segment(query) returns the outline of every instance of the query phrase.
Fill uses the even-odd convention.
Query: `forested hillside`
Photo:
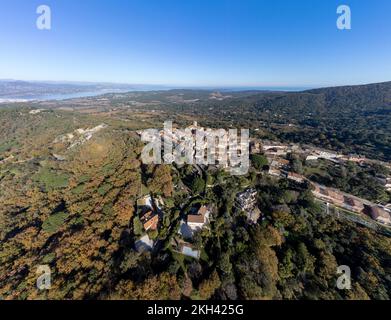
[[[124,121],[104,115],[81,115],[75,112],[49,111],[31,114],[31,109],[12,108],[0,111],[1,133],[0,200],[0,298],[5,299],[33,299],[37,298],[60,299],[347,299],[389,299],[391,295],[391,238],[349,221],[325,214],[325,210],[313,199],[309,186],[271,178],[259,166],[252,168],[246,176],[235,177],[215,168],[202,173],[191,166],[144,166],[139,157],[143,145],[135,131],[151,124],[140,121]],[[208,205],[211,211],[209,226],[194,236],[190,243],[202,253],[198,260],[179,254],[173,244],[176,240],[181,219],[200,205]],[[152,251],[139,252],[134,245],[143,232],[139,217],[138,199],[146,194],[162,200],[158,229],[147,233],[157,244]],[[250,223],[236,202],[236,194],[250,187],[257,191],[256,204],[262,214],[257,223]],[[352,270],[352,290],[337,290],[336,285],[336,270],[338,265],[349,265]],[[51,290],[40,291],[36,287],[37,265],[49,265],[53,273]]]

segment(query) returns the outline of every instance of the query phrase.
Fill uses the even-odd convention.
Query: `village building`
[[[242,209],[244,211],[248,211],[253,209],[255,205],[257,200],[256,201],[257,191],[254,189],[248,189],[243,192],[238,194],[236,198],[236,200],[241,210]]]
[[[327,188],[323,186],[313,183],[312,184],[314,187],[313,193],[315,197],[324,199],[329,200],[329,193]]]
[[[261,151],[261,147],[260,142],[256,141],[250,141],[250,153],[253,154],[259,154]]]
[[[345,197],[343,193],[338,190],[330,188],[327,188],[314,183],[311,184],[315,187],[313,192],[314,196],[323,200],[331,203],[338,206],[343,206],[345,201]]]
[[[42,112],[46,110],[44,109],[36,109],[32,110],[28,113],[33,115],[38,114]]]
[[[383,224],[390,225],[391,223],[391,218],[390,213],[389,213],[383,209],[377,206],[372,206],[369,211],[370,215],[374,220]]]
[[[272,168],[273,167],[270,167],[268,173],[271,175],[275,176],[280,177],[282,173],[281,170]]]
[[[299,183],[303,183],[306,179],[305,177],[296,173],[292,172],[288,172],[287,177],[288,179]]]
[[[178,230],[178,234],[179,234],[185,239],[191,239],[193,236],[194,230],[192,230],[186,222],[185,220],[181,220],[180,223],[179,229]]]
[[[148,208],[153,209],[153,200],[151,196],[149,195],[146,196],[142,198],[137,200],[137,207],[144,207]]]
[[[366,158],[359,155],[350,154],[349,156],[348,154],[347,160],[352,162],[359,163],[366,161]]]
[[[261,215],[261,211],[259,209],[256,205],[257,203],[257,191],[254,189],[247,189],[247,190],[243,192],[238,194],[236,198],[236,201],[240,209],[245,212],[247,216],[248,222],[255,224],[257,223]]]
[[[143,225],[145,231],[154,231],[158,229],[159,218],[158,214],[154,213],[152,210],[148,210],[140,219],[140,220]]]
[[[353,198],[355,197],[344,196],[344,201],[342,206],[348,210],[352,211],[353,212],[360,213],[364,210],[364,206],[363,202],[359,201],[360,200]]]
[[[289,145],[275,144],[266,144],[266,143],[262,145],[262,150],[265,151],[274,150],[278,150],[276,149],[287,151],[289,147],[287,146]]]
[[[265,154],[267,155],[282,156],[286,156],[288,152],[285,148],[275,147],[274,148],[264,149]]]
[[[286,167],[289,166],[290,162],[288,160],[281,158],[275,158],[271,161],[270,165],[272,168],[276,168],[281,169]]]
[[[319,156],[317,155],[309,155],[306,157],[306,161],[314,161],[319,159]]]
[[[337,190],[329,188],[328,192],[329,196],[332,200],[334,204],[338,205],[342,205],[344,202],[344,195],[340,192]]]
[[[210,212],[207,206],[200,206],[202,207],[198,210],[197,214],[189,214],[187,217],[187,224],[190,229],[194,231],[202,229],[208,221]]]

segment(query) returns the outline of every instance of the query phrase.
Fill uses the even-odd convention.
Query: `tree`
[[[252,154],[250,158],[253,165],[257,170],[261,170],[266,166],[268,165],[268,161],[266,157],[262,155],[254,154],[253,156]]]
[[[292,161],[292,169],[295,173],[302,174],[303,172],[303,165],[301,160],[297,158],[294,158]]]
[[[117,294],[116,298],[120,297],[123,299],[150,300],[179,300],[181,296],[181,288],[178,283],[176,277],[167,273],[162,273],[162,274],[155,276],[149,278],[140,284],[135,285],[132,281],[121,281],[117,287]]]
[[[202,282],[199,287],[199,295],[202,300],[209,300],[216,290],[216,289],[220,287],[221,283],[220,279],[215,269],[210,276],[210,277]]]
[[[224,252],[220,257],[219,261],[218,262],[218,267],[224,275],[230,275],[232,271],[232,265],[230,261],[230,255],[228,252]]]
[[[143,231],[143,226],[141,222],[139,217],[135,217],[133,220],[133,228],[134,234],[138,236],[142,235]]]
[[[199,194],[203,192],[205,188],[205,183],[203,179],[199,177],[197,177],[193,179],[191,186],[191,188],[194,194]]]

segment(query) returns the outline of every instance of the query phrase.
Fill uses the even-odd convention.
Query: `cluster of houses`
[[[391,175],[389,176],[378,176],[376,177],[378,181],[382,184],[387,191],[391,192]]]
[[[161,211],[160,210],[159,204],[162,200],[161,199],[155,200],[149,195],[142,198],[137,201],[137,208],[139,212],[139,217],[143,227],[144,235],[140,239],[135,242],[135,247],[137,251],[148,251],[152,250],[154,246],[154,242],[149,236],[147,232],[159,230],[158,229],[160,218]]]
[[[391,217],[390,213],[387,209],[373,204],[368,201],[343,193],[337,189],[329,188],[313,183],[312,184],[314,188],[313,193],[315,197],[333,205],[337,206],[359,214],[366,214],[376,221],[383,224],[387,225],[391,225]]]
[[[284,144],[276,142],[267,141],[263,141],[258,149],[262,150],[265,155],[270,159],[274,159],[277,157],[285,157],[289,153],[295,153],[301,155],[305,157],[306,161],[315,161],[321,159],[328,160],[336,163],[349,161],[362,164],[371,161],[365,157],[354,154],[345,155],[341,154],[328,150],[317,148],[310,146],[300,146],[296,144]],[[254,145],[258,145],[255,142]]]
[[[290,180],[298,183],[302,183],[306,181],[307,180],[305,176],[298,174],[294,172],[290,171],[290,162],[287,160],[283,158],[276,158],[272,157],[274,158],[268,158],[269,162],[269,169],[268,173],[273,176],[286,178]]]
[[[137,133],[146,141],[155,142],[160,139],[161,143],[164,147],[167,143],[171,143],[175,154],[164,154],[164,162],[169,163],[174,162],[180,151],[183,156],[183,160],[185,160],[184,156],[192,164],[215,166],[219,168],[229,170],[238,165],[230,160],[235,158],[243,151],[248,151],[249,147],[248,142],[242,139],[238,139],[238,146],[235,148],[230,147],[231,138],[228,131],[224,130],[218,130],[206,129],[198,125],[195,121],[193,124],[184,129],[178,129],[174,127],[164,130],[159,131],[158,135],[155,133],[147,131],[138,131]],[[185,134],[190,136],[184,136]]]
[[[29,114],[34,115],[38,114],[46,110],[44,109],[34,109],[30,111]]]
[[[209,206],[203,205],[198,208],[192,208],[191,212],[187,215],[185,219],[181,220],[177,237],[173,237],[171,245],[172,243],[173,250],[179,253],[196,259],[200,259],[201,252],[199,249],[195,249],[191,241],[195,233],[200,231],[209,225],[210,213]],[[150,196],[145,196],[145,197],[137,201],[137,207],[139,211],[139,218],[142,224],[144,233],[135,243],[135,249],[139,252],[150,251],[154,248],[155,243],[149,236],[148,232],[158,230],[161,214],[161,210],[159,205],[163,205],[162,199],[155,199]]]
[[[295,153],[306,157],[306,161],[316,161],[319,159],[323,159],[338,163],[349,161],[357,163],[361,165],[366,165],[374,161],[358,155],[343,155],[330,151],[312,147],[300,146],[293,144],[285,144],[267,141],[260,143],[252,142],[253,145],[252,152],[259,152],[260,149],[266,156],[269,162],[269,174],[273,176],[286,178],[297,183],[302,183],[309,180],[304,176],[290,171],[290,162],[284,158],[290,153]],[[391,225],[391,216],[390,218],[391,207],[387,206],[382,207],[365,200],[356,197],[351,195],[345,194],[338,190],[332,188],[328,188],[312,183],[314,187],[313,193],[315,197],[337,206],[359,214],[363,213],[366,214],[376,221],[387,225]],[[391,191],[391,176],[376,177],[388,191]],[[391,164],[387,163],[381,163],[390,169],[391,169]]]
[[[199,259],[201,252],[197,249],[189,242],[193,237],[195,233],[200,231],[207,227],[210,221],[210,208],[206,205],[202,205],[198,208],[193,208],[186,218],[181,220],[179,228],[178,233],[180,237],[173,237],[172,244],[175,251],[184,255],[197,259]]]
[[[355,197],[350,196],[346,195],[338,190],[333,188],[328,188],[312,182],[314,188],[313,193],[316,198],[320,199],[346,209],[353,212],[360,213],[364,210],[364,202]]]
[[[74,132],[65,134],[57,137],[55,139],[53,142],[54,144],[59,143],[65,143],[69,144],[68,149],[68,150],[84,144],[86,142],[90,140],[93,136],[93,135],[102,130],[108,127],[108,125],[103,123],[93,128],[84,129],[82,128],[76,129]]]
[[[246,213],[248,222],[253,224],[257,223],[261,215],[261,211],[259,209],[257,205],[257,191],[254,189],[250,188],[236,195],[236,203],[239,208]]]

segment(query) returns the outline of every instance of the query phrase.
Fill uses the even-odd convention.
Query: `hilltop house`
[[[388,190],[386,191],[391,191],[391,177],[387,177],[389,178],[386,178],[386,183],[384,187]]]
[[[271,167],[270,166],[268,173],[271,175],[275,176],[280,177],[282,173],[282,171],[278,169],[274,169]]]
[[[281,158],[277,158],[273,159],[270,165],[273,168],[281,169],[286,167],[289,166],[290,162],[288,160]]]
[[[329,187],[328,192],[329,196],[332,200],[334,204],[341,206],[343,205],[344,201],[344,195],[340,192],[338,190],[330,189]]]
[[[391,220],[390,213],[389,213],[383,209],[377,206],[372,206],[369,211],[371,218],[378,222],[389,225],[391,224]]]
[[[287,177],[288,179],[299,183],[303,183],[306,179],[305,177],[296,173],[292,172],[288,172]]]
[[[353,211],[351,212],[361,213],[364,209],[364,204],[360,201],[359,200],[352,197],[344,196],[344,201],[342,206],[348,210]]]
[[[140,220],[143,225],[145,231],[151,230],[152,231],[157,230],[159,221],[159,216],[151,210],[148,210],[140,219]]]
[[[189,214],[186,219],[186,222],[185,220],[181,220],[178,232],[184,239],[191,239],[193,236],[194,232],[196,232],[204,228],[205,226],[209,221],[210,210],[209,210],[207,206],[203,206],[194,214]]]
[[[254,205],[255,207],[256,201],[257,191],[254,189],[248,189],[243,192],[238,194],[237,195],[236,200],[241,210],[246,211],[253,209]]]
[[[198,230],[203,228],[206,223],[208,222],[210,213],[208,208],[205,206],[200,206],[202,207],[198,210],[197,214],[189,214],[187,217],[187,225],[194,231]]]
[[[338,206],[344,206],[345,202],[345,197],[343,193],[338,190],[330,188],[327,188],[314,183],[311,184],[315,187],[313,192],[314,196],[328,202],[330,202]]]
[[[247,189],[247,190],[243,192],[238,194],[236,200],[241,210],[246,212],[248,221],[251,223],[256,224],[259,219],[261,215],[261,212],[257,206],[256,207],[257,201],[257,191],[254,189]]]
[[[151,196],[149,195],[146,196],[142,198],[137,200],[137,207],[144,207],[148,208],[153,209],[153,200]]]

